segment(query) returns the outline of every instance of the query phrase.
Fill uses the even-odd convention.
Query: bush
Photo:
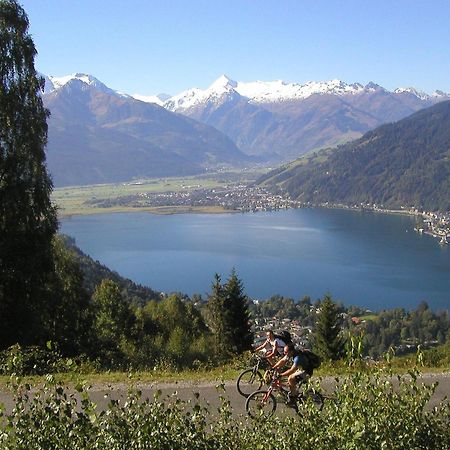
[[[231,409],[225,395],[221,394],[222,403],[217,411],[205,406],[195,394],[189,403],[177,399],[175,395],[162,400],[157,396],[153,399],[144,399],[139,391],[130,391],[125,401],[111,400],[105,411],[99,411],[89,398],[89,389],[81,385],[75,387],[77,394],[48,375],[44,387],[30,396],[30,386],[12,383],[16,406],[10,414],[3,413],[3,425],[0,429],[1,448],[7,450],[21,448],[46,449],[146,449],[199,449],[280,450],[296,448],[321,449],[430,449],[437,450],[450,448],[450,404],[443,404],[432,410],[427,410],[427,404],[436,386],[423,386],[418,381],[418,371],[411,371],[407,376],[394,376],[387,370],[376,370],[371,372],[358,372],[339,379],[334,398],[326,402],[323,412],[307,406],[302,410],[300,418],[278,416],[266,422],[253,421],[246,418],[237,418]]]
[[[5,375],[15,374],[20,376],[29,375],[42,375],[46,373],[59,371],[62,365],[61,355],[48,344],[48,348],[44,348],[37,346],[22,347],[18,344],[16,344],[0,352],[0,374]]]

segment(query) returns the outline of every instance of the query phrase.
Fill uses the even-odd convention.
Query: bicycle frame
[[[288,404],[288,396],[290,391],[285,384],[280,378],[278,374],[273,374],[270,382],[266,390],[259,390],[255,391],[247,397],[246,406],[247,413],[254,418],[258,418],[261,416],[265,418],[269,417],[275,412],[277,405],[277,401],[274,392],[279,392],[283,399],[284,403]],[[323,406],[324,397],[319,393],[310,390],[306,391],[302,390],[299,394],[295,402],[289,402],[289,407],[295,410],[296,413],[300,414],[298,407],[301,403],[305,403],[309,400],[312,400],[318,410],[321,410]]]
[[[252,393],[255,389],[259,389],[265,381],[262,373],[263,369],[263,364],[267,362],[270,367],[270,363],[262,356],[256,354],[252,356],[255,361],[252,367],[245,370],[240,374],[237,380],[236,384],[238,392],[245,397]]]
[[[279,376],[275,375],[276,376],[272,376],[272,380],[269,385],[268,387],[267,394],[268,392],[267,397],[275,391],[281,393],[284,399],[285,400],[286,400],[289,392],[288,388],[286,384],[282,382],[281,378]]]

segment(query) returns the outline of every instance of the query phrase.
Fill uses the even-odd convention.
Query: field
[[[120,183],[56,188],[53,192],[52,201],[57,205],[59,216],[82,215],[101,213],[124,212],[134,212],[137,208],[123,206],[107,208],[102,208],[89,204],[94,200],[109,200],[141,193],[188,192],[198,189],[209,189],[229,187],[253,182],[264,170],[256,171],[219,172],[195,176],[184,177],[162,178],[129,181]],[[166,207],[151,207],[147,208],[138,208],[139,211],[147,211],[159,214],[168,214],[192,212],[214,213],[223,212],[221,208],[212,208]]]

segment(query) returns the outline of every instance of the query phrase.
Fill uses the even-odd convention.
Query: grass
[[[132,181],[120,183],[57,188],[53,190],[52,200],[58,207],[60,217],[75,215],[83,215],[105,213],[145,211],[158,214],[169,214],[193,212],[208,213],[215,213],[224,212],[224,208],[161,207],[138,208],[128,207],[120,207],[102,208],[90,205],[89,201],[94,200],[98,201],[116,199],[140,193],[189,192],[198,189],[206,189],[223,188],[238,184],[247,184],[255,179],[264,172],[262,170],[249,172],[243,171],[213,173],[199,176],[175,177],[160,178]]]
[[[219,367],[209,370],[185,370],[177,372],[169,370],[139,371],[134,372],[108,371],[97,373],[84,373],[82,374],[74,372],[54,374],[57,381],[61,381],[68,384],[77,383],[82,380],[94,385],[113,384],[158,383],[191,383],[232,381],[236,380],[242,369],[238,369],[231,367]],[[21,378],[22,382],[35,386],[43,384],[45,380],[45,376],[26,376]],[[12,378],[9,376],[0,376],[0,388],[5,387]]]
[[[247,365],[241,361],[239,365],[235,363],[210,369],[188,370],[177,371],[169,370],[129,371],[108,371],[92,373],[82,373],[72,372],[55,374],[55,380],[67,383],[78,383],[81,379],[93,385],[114,384],[159,383],[187,383],[220,382],[225,381],[234,382]],[[349,367],[345,361],[340,361],[335,363],[324,364],[318,369],[314,371],[314,377],[342,376],[356,372],[361,369],[357,367]],[[406,374],[414,365],[414,357],[409,355],[394,358],[391,366],[394,372],[400,374]],[[419,368],[422,374],[446,373],[450,372],[450,365],[435,367],[425,365]],[[22,376],[22,381],[33,386],[43,385],[46,376]],[[2,375],[0,379],[0,388],[5,387],[10,380],[10,376]],[[385,363],[378,363],[378,368]],[[250,361],[247,367],[251,367]]]

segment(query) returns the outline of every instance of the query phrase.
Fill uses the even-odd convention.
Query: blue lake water
[[[450,246],[439,246],[437,239],[414,232],[415,218],[404,216],[325,209],[294,209],[275,212],[213,215],[189,214],[161,216],[146,213],[108,214],[89,216],[76,216],[62,220],[61,231],[75,238],[78,246],[93,258],[134,281],[164,292],[180,291],[191,295],[208,293],[215,273],[219,273],[225,281],[234,267],[243,281],[246,293],[253,298],[262,299],[278,294],[298,299],[307,294],[314,300],[329,292],[334,299],[376,310],[396,307],[415,308],[420,301],[426,300],[433,309],[450,308]]]

